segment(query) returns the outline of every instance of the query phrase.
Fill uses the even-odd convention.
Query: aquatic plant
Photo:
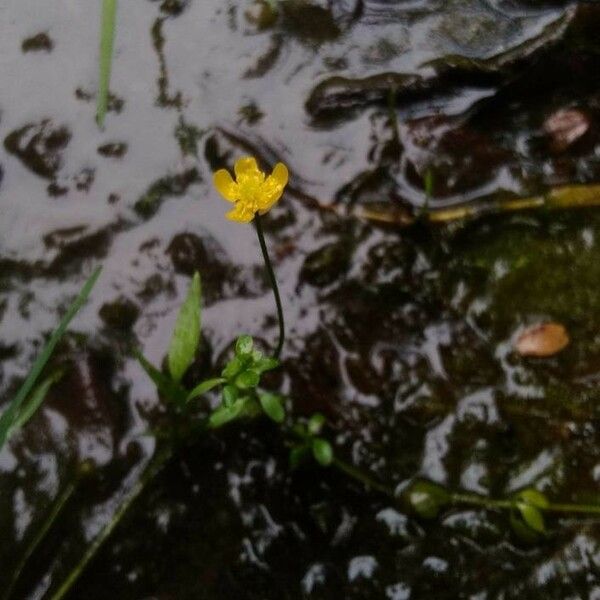
[[[191,382],[186,377],[195,361],[202,343],[202,287],[199,273],[194,273],[185,299],[180,308],[167,352],[164,371],[155,366],[138,349],[134,352],[140,364],[154,383],[165,410],[166,418],[152,431],[157,443],[155,452],[129,494],[54,594],[52,600],[62,600],[147,486],[180,449],[204,435],[217,431],[233,422],[266,417],[276,424],[283,445],[289,449],[289,462],[292,469],[309,459],[322,466],[335,468],[370,491],[383,495],[404,512],[411,512],[421,519],[433,519],[457,506],[472,506],[494,511],[507,511],[512,528],[521,539],[531,541],[548,534],[546,515],[566,513],[590,516],[600,514],[599,505],[551,502],[541,491],[532,488],[522,489],[505,498],[489,498],[481,495],[448,489],[436,483],[418,479],[400,492],[371,474],[341,459],[327,438],[326,419],[322,414],[294,415],[293,400],[263,386],[263,375],[280,367],[279,359],[285,336],[281,300],[261,225],[261,216],[280,199],[288,179],[287,167],[279,164],[270,177],[266,177],[253,158],[242,158],[235,165],[236,181],[225,169],[214,174],[215,186],[225,199],[236,204],[227,216],[234,221],[245,224],[254,221],[263,257],[276,301],[280,327],[279,343],[273,355],[266,355],[258,349],[252,337],[246,334],[238,336],[232,346],[231,357],[220,370],[197,382]],[[32,553],[28,551],[20,564],[18,574]]]
[[[53,353],[56,346],[67,331],[68,326],[86,302],[102,271],[99,266],[87,280],[76,298],[70,306],[33,365],[26,379],[9,405],[0,418],[0,451],[10,436],[24,426],[39,409],[52,385],[63,376],[60,370],[51,373],[41,384],[34,388],[35,384]],[[76,476],[62,491],[51,507],[48,515],[26,548],[24,553],[13,572],[8,586],[3,592],[1,597],[5,599],[9,598],[26,565],[46,536],[75,491],[79,477],[85,473],[88,465],[84,464]]]
[[[247,223],[253,220],[257,214],[265,214],[281,197],[288,182],[288,170],[283,163],[278,163],[269,177],[265,177],[265,173],[259,169],[255,157],[244,157],[237,160],[234,167],[236,181],[234,181],[229,172],[224,169],[219,170],[212,176],[215,187],[225,200],[234,203],[234,208],[226,215],[228,219],[241,223]]]
[[[279,366],[278,359],[265,356],[255,348],[253,339],[247,335],[240,336],[235,343],[234,355],[222,370],[219,376],[205,379],[189,390],[182,385],[181,379],[194,360],[200,344],[201,302],[201,288],[200,277],[197,272],[193,277],[187,297],[180,310],[167,355],[168,374],[163,373],[148,361],[140,351],[135,352],[142,367],[153,381],[174,414],[188,416],[195,410],[194,401],[215,388],[221,388],[221,404],[213,410],[207,419],[203,419],[199,425],[201,429],[216,429],[237,418],[255,416],[263,412],[277,422],[283,421],[285,413],[279,396],[259,389],[262,374]],[[195,433],[196,427],[189,429],[190,423],[182,422],[177,435]]]
[[[85,283],[77,297],[69,307],[66,313],[44,347],[42,351],[32,366],[28,375],[7,408],[0,417],[0,450],[12,434],[25,425],[34,414],[40,406],[50,388],[61,376],[60,372],[51,373],[38,387],[34,388],[44,368],[51,357],[56,346],[63,336],[72,320],[86,302],[101,272],[101,268],[97,268]]]
[[[234,181],[227,170],[221,169],[214,174],[213,181],[217,190],[226,200],[235,204],[234,209],[227,213],[227,218],[240,223],[247,223],[254,220],[257,234],[263,258],[276,303],[279,327],[279,342],[274,355],[277,359],[282,352],[285,336],[285,328],[283,311],[279,289],[265,241],[261,218],[281,197],[289,179],[288,169],[283,163],[279,163],[275,166],[271,175],[265,178],[264,172],[260,171],[255,158],[251,157],[243,157],[236,161],[234,168],[237,181]]]
[[[450,490],[439,484],[424,480],[417,480],[403,492],[403,499],[414,511],[417,515],[425,519],[432,519],[436,517],[443,511],[455,506],[470,506],[479,507],[489,510],[504,510],[509,512],[511,525],[516,534],[525,541],[534,541],[537,536],[548,534],[544,514],[554,514],[567,513],[573,515],[582,515],[591,516],[600,514],[600,504],[586,504],[551,502],[545,494],[534,488],[525,488],[518,491],[507,498],[491,498],[476,494]]]
[[[117,0],[103,0],[102,11],[102,19],[100,37],[99,78],[98,84],[97,99],[96,120],[99,126],[103,128],[108,107],[110,82],[111,76],[116,24]]]
[[[472,506],[490,510],[503,510],[509,513],[511,527],[522,540],[532,541],[548,533],[544,515],[566,513],[574,515],[594,516],[600,514],[600,505],[551,502],[543,493],[531,488],[523,489],[504,499],[489,498],[476,494],[450,490],[436,483],[418,479],[400,492],[390,485],[380,481],[373,475],[341,459],[324,434],[327,419],[319,413],[297,417],[285,408],[293,403],[279,394],[261,387],[262,375],[281,366],[277,358],[265,356],[257,350],[253,338],[247,335],[240,335],[234,344],[232,356],[218,375],[206,378],[189,388],[182,383],[184,376],[194,361],[201,343],[201,277],[196,273],[192,279],[187,295],[180,309],[167,353],[166,372],[157,368],[137,350],[136,355],[141,366],[152,380],[167,411],[168,420],[152,432],[156,437],[157,449],[131,491],[51,598],[57,600],[63,599],[142,493],[180,449],[200,436],[215,432],[233,422],[265,416],[277,425],[283,442],[290,449],[289,462],[292,469],[309,459],[322,466],[334,468],[371,491],[386,497],[401,510],[413,513],[421,519],[434,519],[444,511],[461,506]],[[209,394],[218,400],[216,404],[209,402]]]

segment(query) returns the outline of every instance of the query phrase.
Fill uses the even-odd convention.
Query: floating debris
[[[521,356],[538,357],[547,357],[555,355],[566,347],[570,341],[568,334],[564,326],[558,323],[548,322],[534,325],[524,330],[518,337],[515,343],[515,349]]]
[[[549,138],[549,144],[552,151],[560,153],[566,150],[571,146],[582,138],[590,129],[590,120],[587,114],[581,110],[574,108],[569,109],[561,109],[551,115],[544,123],[544,129]]]

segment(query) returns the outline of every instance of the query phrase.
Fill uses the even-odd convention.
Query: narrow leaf
[[[168,354],[168,360],[169,370],[173,379],[179,382],[193,361],[200,341],[201,315],[201,286],[199,273],[195,273],[190,286],[187,297],[180,310],[175,326]]]
[[[193,389],[189,393],[187,397],[187,401],[194,399],[201,396],[206,393],[212,389],[225,382],[224,378],[213,378],[202,382]]]
[[[97,103],[96,120],[99,126],[103,127],[108,107],[108,103],[114,46],[116,24],[117,0],[103,0],[100,48],[99,73],[99,77],[97,97]]]
[[[423,480],[419,480],[412,484],[408,492],[408,500],[411,505],[417,514],[423,518],[434,518],[439,512],[450,500],[450,496],[447,490],[438,484]]]
[[[75,300],[69,308],[33,365],[26,379],[7,409],[0,418],[0,450],[8,438],[9,431],[13,425],[21,409],[22,404],[29,395],[43,369],[50,358],[57,344],[63,336],[72,320],[87,300],[101,272],[100,266],[94,272],[86,282]]]
[[[10,430],[11,435],[26,424],[36,412],[45,398],[49,390],[63,375],[62,371],[57,371],[44,380],[41,384],[36,387],[31,395],[24,403],[21,410],[18,415]]]

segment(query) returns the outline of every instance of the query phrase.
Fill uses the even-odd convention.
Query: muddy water
[[[159,409],[156,391],[130,356],[134,345],[159,364],[191,273],[199,268],[205,285],[204,350],[193,369],[196,376],[221,363],[237,333],[250,332],[268,346],[277,339],[273,308],[253,230],[224,221],[226,206],[211,189],[211,171],[249,152],[268,164],[283,160],[293,173],[288,194],[266,221],[290,328],[282,374],[270,383],[290,396],[296,413],[325,412],[340,455],[401,489],[419,475],[458,489],[499,496],[532,484],[560,501],[597,501],[600,478],[597,381],[600,374],[599,215],[592,210],[497,215],[446,225],[379,226],[353,216],[360,207],[405,215],[509,196],[539,194],[556,185],[598,182],[600,87],[598,68],[600,11],[594,4],[519,0],[288,0],[277,5],[241,0],[140,1],[120,3],[110,111],[103,131],[94,124],[98,20],[97,7],[67,0],[46,3],[5,0],[0,17],[0,393],[8,400],[60,313],[95,266],[103,264],[103,277],[53,362],[67,371],[34,421],[0,454],[0,590],[59,493],[72,481],[77,464],[90,458],[96,466],[26,571],[15,597],[42,598],[59,584],[133,484],[155,447],[148,433]],[[308,469],[290,475],[283,442],[267,423],[237,425],[188,449],[156,480],[80,581],[72,598],[530,598],[596,598],[600,593],[598,527],[575,519],[551,520],[548,538],[526,545],[511,533],[506,515],[458,507],[427,523],[332,471]],[[541,319],[558,320],[568,328],[573,343],[556,358],[524,361],[511,350],[518,329]],[[433,182],[429,200],[425,192],[427,173]]]

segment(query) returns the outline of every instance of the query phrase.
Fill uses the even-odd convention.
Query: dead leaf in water
[[[544,123],[544,129],[550,140],[550,147],[555,152],[562,152],[566,150],[585,135],[590,128],[590,119],[584,112],[578,109],[573,108],[559,110],[546,119]]]
[[[515,343],[515,349],[521,356],[536,357],[547,357],[555,355],[566,347],[570,341],[568,334],[564,326],[558,323],[547,322],[530,326],[520,334]]]

